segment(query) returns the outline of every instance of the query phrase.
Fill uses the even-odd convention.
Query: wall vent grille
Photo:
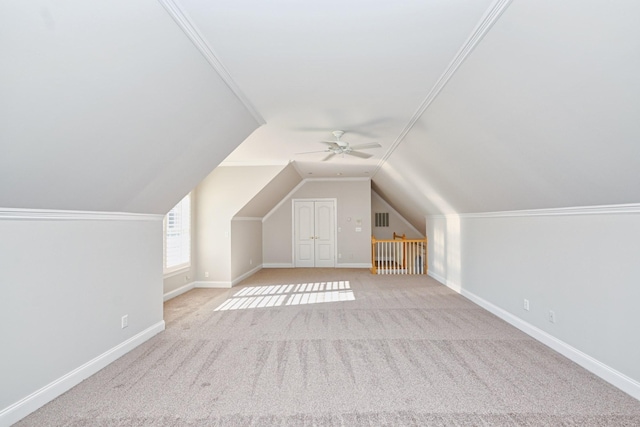
[[[383,213],[375,213],[375,227],[389,227],[389,213],[385,212]]]

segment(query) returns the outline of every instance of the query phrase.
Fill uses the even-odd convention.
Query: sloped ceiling
[[[223,159],[225,165],[293,165],[302,178],[325,176],[371,176],[375,190],[422,231],[425,213],[478,212],[639,202],[640,173],[640,85],[637,77],[640,73],[640,3],[627,0],[520,1],[516,0],[381,1],[331,0],[316,2],[233,0],[170,0],[131,2],[82,1],[54,2],[38,0],[0,3],[0,175],[0,206],[164,213]],[[325,153],[295,154],[322,149],[332,130],[346,130],[345,139],[354,144],[376,141],[382,145],[369,160],[339,155],[324,163]]]
[[[262,218],[295,187],[303,180],[291,163],[282,169],[275,177],[269,181],[261,191],[257,194],[241,209],[233,216],[237,217]]]
[[[256,217],[261,215],[253,213],[253,209],[261,209],[268,210],[281,199],[274,200],[267,206],[248,206],[255,197],[268,189],[271,182],[280,180],[284,177],[290,177],[290,170],[282,166],[264,166],[219,166],[203,180],[197,187],[197,199],[198,211],[202,216],[200,223],[212,227],[228,227],[232,219],[239,212],[245,212],[244,217],[252,216]],[[281,173],[286,169],[284,175]]]
[[[0,2],[0,182],[0,206],[10,208],[40,208],[78,210],[165,213],[203,178],[258,126],[256,120],[157,1],[90,1],[74,0],[56,1]]]
[[[357,176],[370,177],[384,154],[401,132],[457,51],[482,17],[492,0],[464,0],[432,1],[416,0],[390,1],[328,0],[314,2],[235,0],[179,0],[185,13],[199,30],[217,56],[267,123],[254,133],[226,159],[225,164],[285,164],[292,160],[303,177]],[[345,130],[344,139],[353,145],[379,141],[383,148],[367,150],[374,157],[365,159],[348,156],[337,156],[323,163],[325,145],[320,141],[332,139],[332,130]],[[321,151],[317,153],[297,154],[310,151]]]
[[[627,1],[602,2],[550,1],[514,1],[462,65],[387,161],[374,179],[384,195],[416,221],[415,213],[476,212],[634,203],[640,202],[640,122],[637,118],[640,111],[640,28],[636,22],[640,12],[640,3]],[[415,191],[425,198],[422,202],[405,200]]]
[[[225,162],[241,164],[292,160],[302,176],[372,176],[374,188],[418,229],[424,229],[425,214],[479,212],[638,202],[636,187],[640,182],[639,122],[634,117],[640,109],[638,84],[640,27],[634,24],[640,5],[627,1],[583,1],[407,2],[376,2],[366,9],[356,2],[300,4],[289,2],[206,2],[202,0],[184,0],[183,4],[233,76],[268,122],[234,151]],[[329,130],[342,128],[354,143],[378,140],[384,147],[368,160],[347,158],[321,162],[324,153],[300,155],[294,153],[323,147],[317,141],[330,138]]]

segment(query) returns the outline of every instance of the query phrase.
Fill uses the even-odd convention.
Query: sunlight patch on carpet
[[[349,281],[331,281],[325,282],[271,285],[247,287],[240,290],[214,310],[222,311],[299,305],[325,303],[331,302],[354,301],[355,297],[350,285]]]

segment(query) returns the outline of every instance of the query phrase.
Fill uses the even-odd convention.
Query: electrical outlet
[[[209,277],[209,273],[207,270],[204,274],[205,278],[208,278]]]
[[[121,328],[123,329],[127,327],[128,327],[128,315],[123,315],[121,319]]]
[[[530,309],[529,301],[528,299],[524,299],[524,304],[523,306],[524,310],[529,311]]]
[[[550,309],[548,317],[549,322],[554,323],[556,323],[556,315],[554,311]]]
[[[249,261],[250,265],[254,264],[253,263],[251,258]]]
[[[338,258],[341,259],[342,258],[342,254],[338,254]]]

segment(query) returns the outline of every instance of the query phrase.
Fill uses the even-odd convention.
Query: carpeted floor
[[[345,269],[264,269],[231,290],[196,289],[165,303],[166,330],[20,422],[19,426],[249,426],[517,426],[640,426],[639,402],[426,276],[372,276],[367,270]]]

